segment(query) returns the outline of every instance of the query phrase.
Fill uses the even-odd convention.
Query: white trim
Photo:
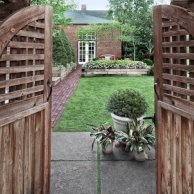
[[[89,60],[90,49],[89,51],[89,45],[90,43],[94,43],[92,49],[93,47],[93,51],[94,51],[92,59],[96,57],[96,41],[78,41],[78,64],[84,64],[88,62],[89,62],[90,58]],[[84,42],[85,44],[85,53],[80,53],[83,52],[84,52],[84,51],[82,51],[81,52],[80,47],[82,43],[82,47]],[[84,60],[85,58],[85,61],[81,61],[80,58],[81,60],[81,54],[84,56],[82,56]]]

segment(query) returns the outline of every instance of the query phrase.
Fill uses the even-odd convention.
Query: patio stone
[[[53,132],[52,135],[52,160],[63,161],[69,161],[67,160],[76,161],[76,160],[83,161],[92,161],[96,159],[96,152],[93,152],[92,149],[92,139],[87,132]]]
[[[52,160],[58,160],[56,161],[63,160],[84,160],[89,161],[96,160],[96,146],[94,146],[94,150],[92,152],[92,145],[93,139],[90,137],[89,132],[53,132],[52,135]],[[119,149],[114,147],[113,152],[113,154],[107,155],[101,154],[101,160],[104,161],[126,161],[133,160],[133,154],[126,152],[122,151]],[[155,153],[154,149],[150,149],[152,150],[148,151],[148,156],[151,161],[155,158]]]
[[[155,194],[156,185],[155,180],[156,182],[155,175],[155,162],[149,160],[145,162],[125,161],[102,161],[101,163],[102,189],[102,194],[151,194]]]
[[[96,192],[97,179],[96,164],[96,145],[93,152],[91,149],[92,139],[89,135],[89,132],[52,132],[52,154],[51,177],[51,194],[95,194]],[[154,148],[149,153],[149,160],[142,162],[137,162],[133,160],[133,155],[119,150],[118,148],[114,148],[112,155],[105,155],[101,154],[101,164],[100,162],[101,170],[101,194],[155,194],[155,181],[156,183],[155,174]]]
[[[51,186],[50,190],[51,190],[50,194],[95,194],[96,192],[96,162],[88,161],[63,161],[61,162],[52,162],[51,179]]]

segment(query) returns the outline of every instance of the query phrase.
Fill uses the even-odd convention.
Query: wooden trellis
[[[50,102],[51,90],[50,86],[52,73],[51,70],[51,9],[48,7],[36,6],[22,9],[7,19],[0,27],[0,175],[0,194],[20,194],[24,193],[45,194],[49,194],[50,148],[50,135],[51,131],[50,120]]]
[[[155,84],[156,90],[157,134],[157,193],[172,194],[194,194],[194,13],[177,6],[170,5],[168,6],[158,6],[154,8],[154,16],[155,60]]]

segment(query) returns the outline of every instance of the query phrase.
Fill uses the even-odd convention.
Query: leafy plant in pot
[[[145,125],[143,119],[137,120],[137,119],[132,121],[130,126],[129,133],[127,134],[122,131],[116,131],[115,133],[115,137],[118,141],[126,144],[126,150],[129,150],[134,153],[134,156],[137,161],[143,161],[147,159],[148,157],[146,151],[152,147],[150,146],[153,146],[155,139],[154,126],[152,125]]]
[[[142,96],[140,92],[135,90],[124,89],[120,89],[112,94],[109,99],[107,105],[107,109],[111,114],[113,121],[114,127],[116,130],[120,130],[126,132],[127,134],[128,124],[129,126],[131,120],[134,119],[136,119],[140,117],[146,112],[148,107],[148,103],[146,101],[144,96]]]
[[[91,137],[94,137],[94,140],[92,144],[92,150],[94,145],[94,144],[97,140],[98,143],[100,143],[102,150],[103,153],[107,154],[111,154],[113,151],[113,143],[115,139],[115,136],[114,131],[112,127],[113,126],[108,126],[102,125],[99,127],[92,126],[90,125],[91,126],[93,130],[90,134]]]

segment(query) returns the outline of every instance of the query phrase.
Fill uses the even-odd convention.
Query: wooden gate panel
[[[194,143],[194,17],[193,13],[176,6],[156,6],[154,9],[155,53],[155,76],[156,94],[157,130],[157,193],[172,194],[193,194],[194,192]]]
[[[0,193],[3,194],[49,194],[50,152],[50,139],[51,127],[50,123],[51,119],[50,116],[51,90],[50,86],[52,73],[51,72],[51,19],[51,9],[47,7],[38,6],[36,7],[29,7],[21,10],[6,20],[0,27],[0,156]]]

